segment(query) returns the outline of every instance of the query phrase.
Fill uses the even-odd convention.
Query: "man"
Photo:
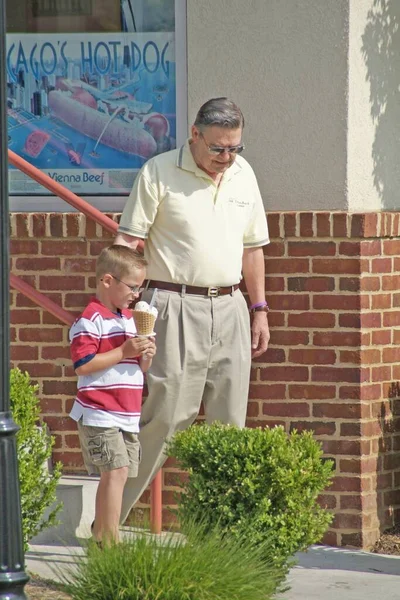
[[[165,460],[164,443],[177,431],[187,427],[196,419],[202,401],[207,422],[220,421],[241,427],[245,425],[251,357],[258,357],[266,351],[269,339],[268,308],[265,298],[265,279],[263,245],[270,243],[264,208],[254,172],[246,161],[239,155],[243,149],[242,137],[244,120],[240,109],[226,97],[208,100],[200,109],[191,131],[192,137],[180,148],[154,157],[145,164],[138,175],[122,215],[115,243],[136,248],[140,240],[145,240],[145,256],[148,261],[148,285],[141,298],[149,302],[153,297],[159,314],[156,324],[157,353],[148,375],[149,395],[143,407],[139,434],[143,457],[138,477],[126,484],[121,518],[123,522],[132,507]],[[251,327],[247,305],[238,287],[242,272],[250,299]]]

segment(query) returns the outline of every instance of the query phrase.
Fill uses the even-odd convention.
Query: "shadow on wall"
[[[374,0],[373,7],[368,13],[367,22],[362,39],[362,51],[367,69],[367,79],[370,85],[371,116],[375,124],[375,139],[373,144],[372,153],[374,165],[374,184],[382,200],[383,208],[387,210],[398,209],[400,205],[400,53],[400,0]]]
[[[378,453],[377,484],[377,502],[378,516],[380,523],[380,528],[382,532],[400,523],[400,382],[394,381],[389,387],[387,400],[382,402],[380,408],[380,414],[377,415],[381,433],[379,440]]]

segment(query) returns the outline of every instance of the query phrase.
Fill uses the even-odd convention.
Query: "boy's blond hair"
[[[96,278],[98,282],[104,275],[108,273],[118,278],[122,278],[130,275],[133,270],[144,270],[148,264],[144,257],[137,251],[123,245],[114,244],[102,250],[97,259],[96,268]]]

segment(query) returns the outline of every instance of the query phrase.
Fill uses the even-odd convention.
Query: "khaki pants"
[[[125,487],[121,515],[121,523],[125,521],[130,511],[166,459],[164,452],[165,442],[177,432],[190,426],[196,418],[203,400],[207,423],[218,421],[244,427],[246,416],[251,358],[251,341],[249,316],[246,303],[240,291],[215,298],[157,290],[155,305],[159,312],[155,327],[157,352],[147,376],[149,394],[142,408],[139,438],[142,450],[142,457],[137,478],[128,480]],[[154,290],[146,290],[141,298],[149,303]]]

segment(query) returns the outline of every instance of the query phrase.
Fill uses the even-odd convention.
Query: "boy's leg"
[[[94,539],[106,542],[112,542],[117,543],[119,540],[119,524],[121,509],[123,491],[128,475],[128,467],[122,467],[110,471],[102,472],[96,495],[95,516],[93,531]]]
[[[78,422],[78,428],[84,461],[89,474],[100,473],[100,480],[96,495],[95,518],[93,529],[94,538],[98,541],[118,542],[118,527],[120,518],[123,490],[128,476],[133,478],[137,475],[140,458],[140,444],[137,434],[123,431],[116,427],[108,428],[85,426]]]

